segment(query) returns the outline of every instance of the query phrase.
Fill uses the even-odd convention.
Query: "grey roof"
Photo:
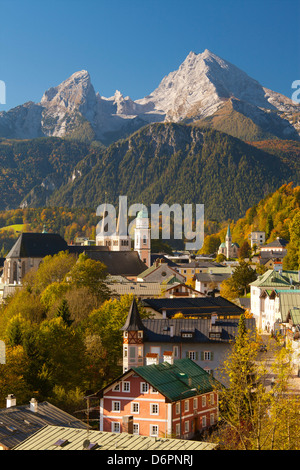
[[[22,233],[6,257],[7,258],[24,258],[28,257],[35,258],[42,258],[48,255],[53,255],[59,252],[68,250],[68,246],[66,241],[58,234],[48,233]]]
[[[87,430],[74,429],[67,427],[51,426],[47,425],[36,433],[14,448],[13,450],[65,450],[70,451],[83,450],[83,443],[89,441],[91,450],[108,451],[118,453],[125,450],[130,451],[181,451],[188,452],[202,450],[214,450],[218,444],[207,442],[166,438],[159,438],[128,434],[129,433],[118,433],[90,430],[87,435]],[[61,442],[61,446],[57,445]]]
[[[143,319],[144,331],[144,342],[151,342],[174,343],[216,343],[214,342],[228,343],[234,339],[238,332],[239,318],[235,319],[227,319],[217,320],[213,326],[210,319]],[[255,318],[245,319],[246,328],[250,331],[255,331]],[[210,336],[210,332],[220,332],[220,337],[217,339]],[[188,332],[193,333],[192,337],[183,337],[182,332]]]
[[[69,414],[63,411],[51,404],[45,401],[45,402],[38,403],[38,412],[31,411],[29,405],[13,406],[9,408],[0,409],[0,445],[3,445],[8,448],[12,448],[23,441],[46,425],[53,425],[68,426],[74,428],[79,428],[86,429],[86,424]]]
[[[208,272],[204,273],[198,273],[194,276],[197,281],[204,282],[222,282],[230,277],[231,277],[231,273],[226,272],[224,273],[219,272],[215,273],[211,273]]]
[[[270,247],[278,247],[285,248],[288,243],[289,242],[284,239],[277,237],[275,240],[267,244],[262,246],[261,248]]]
[[[91,259],[102,262],[106,265],[108,273],[112,275],[134,276],[138,275],[147,269],[147,265],[141,261],[138,252],[134,251],[100,251],[91,249],[91,246],[90,249],[84,251],[87,256]]]
[[[193,261],[184,263],[177,263],[177,266],[183,268],[205,268],[224,267],[223,265],[214,261],[198,261],[197,260]]]
[[[204,316],[211,315],[211,313],[217,313],[220,315],[235,315],[240,316],[244,311],[243,309],[232,302],[220,296],[214,297],[206,296],[208,297],[197,297],[193,298],[189,297],[181,298],[151,298],[142,300],[143,305],[161,313],[165,310],[168,317],[175,315],[177,313],[181,313],[188,316],[194,315],[199,316]]]

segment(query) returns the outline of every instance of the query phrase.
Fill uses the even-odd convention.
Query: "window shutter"
[[[201,351],[201,361],[205,360],[204,359],[204,353],[205,352]]]
[[[186,351],[186,358],[189,358],[189,353],[190,352]]]
[[[196,352],[196,360],[198,360],[199,356],[199,354],[197,350]]]
[[[214,352],[211,352],[211,361],[213,361],[214,357]]]

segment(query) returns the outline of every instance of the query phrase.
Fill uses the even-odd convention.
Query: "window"
[[[193,337],[193,333],[182,333],[182,337],[185,338],[192,338]]]
[[[189,411],[189,400],[185,400],[184,404],[184,408],[185,412]]]
[[[198,408],[198,400],[199,399],[195,398],[193,400],[193,408],[196,409]]]
[[[179,436],[180,434],[180,424],[176,424],[176,428],[175,433],[176,431],[176,436]]]
[[[148,383],[144,382],[141,382],[140,387],[140,392],[143,393],[148,393],[149,389],[149,387]]]
[[[113,391],[120,391],[120,383],[118,383],[113,387]]]
[[[134,346],[130,346],[129,349],[129,356],[132,362],[133,361],[136,359],[136,347]]]
[[[202,428],[206,427],[206,416],[203,416],[202,419]]]
[[[211,360],[211,352],[207,351],[204,351],[204,360]]]
[[[179,356],[179,347],[177,346],[173,346],[173,354],[174,358],[178,358]]]
[[[120,401],[112,401],[112,411],[115,412],[120,412],[121,408]]]
[[[206,395],[202,396],[202,407],[205,407],[206,405],[206,396],[204,396]]]
[[[154,403],[151,403],[150,406],[150,414],[153,415],[155,414],[156,415],[160,414],[159,413],[159,405]]]
[[[184,430],[186,433],[189,432],[189,421],[185,421],[184,426]]]
[[[177,415],[180,414],[180,402],[177,402],[176,405],[175,410]]]
[[[131,413],[133,413],[138,414],[139,412],[139,403],[133,402],[131,404]]]
[[[138,435],[139,435],[139,424],[133,424],[133,434]]]
[[[112,432],[119,433],[120,433],[120,423],[118,422],[112,422],[112,424],[111,428]]]
[[[196,351],[189,351],[188,354],[189,359],[194,360],[194,361],[198,359],[198,355]]]
[[[158,425],[150,425],[150,436],[158,436]]]
[[[126,381],[125,381],[123,382],[122,383],[122,388],[123,392],[130,392],[130,382]]]
[[[214,420],[215,417],[213,413],[211,414],[210,415],[210,424],[211,426],[214,425],[215,419]]]
[[[159,393],[155,388],[151,387],[150,392],[150,393],[154,394],[158,394]]]
[[[210,395],[210,404],[213,405],[214,403],[214,395],[212,392]]]

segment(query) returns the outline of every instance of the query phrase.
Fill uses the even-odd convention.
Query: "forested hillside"
[[[236,219],[244,215],[246,210],[283,184],[299,178],[300,167],[291,169],[288,162],[283,162],[280,156],[272,155],[231,136],[213,130],[180,124],[152,124],[138,131],[126,139],[113,144],[108,148],[98,153],[90,154],[77,165],[74,171],[74,179],[54,193],[48,203],[54,206],[75,207],[96,207],[104,201],[106,193],[108,203],[117,204],[119,195],[127,195],[129,204],[140,201],[149,206],[153,203],[182,204],[186,203],[205,204],[205,219],[225,220],[229,218]]]
[[[231,223],[231,230],[233,242],[237,242],[241,247],[253,230],[266,231],[266,243],[270,242],[279,237],[289,241],[288,250],[288,254],[284,259],[283,265],[285,269],[298,270],[300,265],[300,186],[295,187],[290,183],[281,187],[276,191],[263,199],[257,204],[248,209],[244,217],[236,221]],[[208,235],[201,251],[205,252],[211,243],[215,241],[224,241],[227,227],[224,223],[224,228],[213,235]]]

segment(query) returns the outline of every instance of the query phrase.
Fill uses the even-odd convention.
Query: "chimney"
[[[10,408],[11,407],[16,406],[16,398],[13,394],[9,394],[6,398],[6,408]]]
[[[211,325],[214,325],[215,324],[217,319],[218,319],[218,315],[216,313],[212,313],[211,316]]]
[[[157,364],[155,365],[159,364],[159,357],[157,353],[147,353],[146,356],[146,365]]]
[[[35,412],[39,411],[38,410],[38,403],[36,399],[34,398],[33,397],[30,401],[30,411]]]
[[[173,364],[174,360],[173,362],[173,352],[171,351],[165,351],[163,354],[163,358],[164,362],[169,362],[167,363]]]
[[[128,433],[129,434],[133,434],[133,416],[129,415],[127,416],[123,416],[122,419],[122,432]]]

